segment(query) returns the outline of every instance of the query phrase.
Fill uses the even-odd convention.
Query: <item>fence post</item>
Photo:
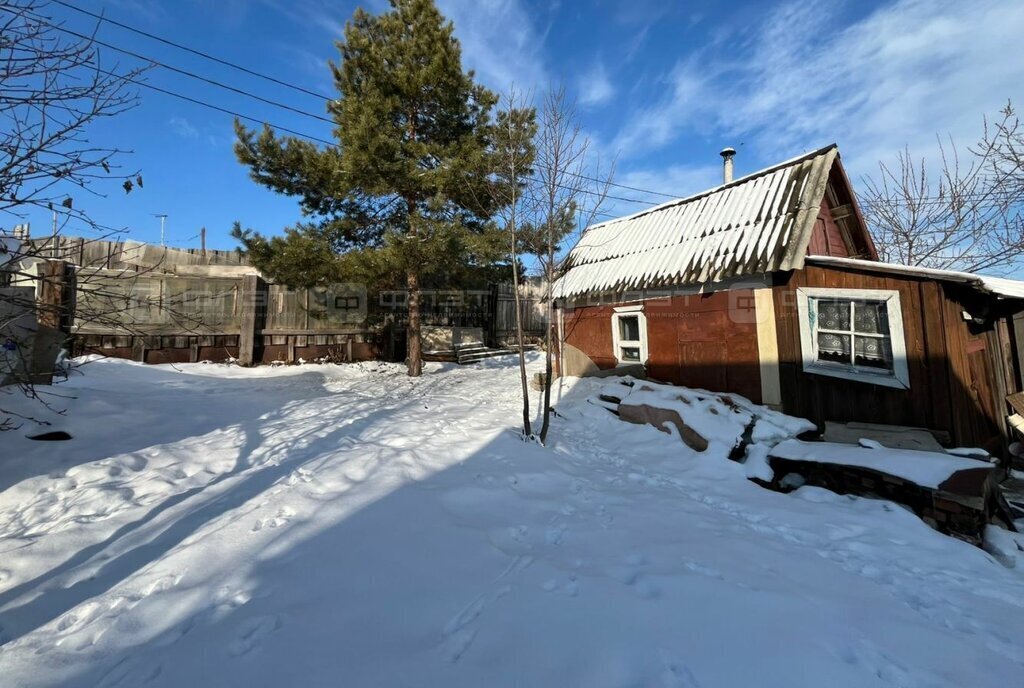
[[[69,302],[67,278],[68,266],[65,262],[57,260],[48,260],[39,264],[38,315],[39,325],[61,331],[68,321],[67,307]]]
[[[242,309],[241,314],[239,340],[239,364],[245,366],[254,365],[255,359],[256,337],[262,329],[261,316],[263,312],[266,292],[266,282],[257,275],[244,275],[242,279],[241,298]]]
[[[51,384],[54,365],[60,350],[67,343],[67,334],[73,322],[73,314],[70,310],[74,293],[74,278],[69,265],[61,260],[48,260],[39,264],[38,270],[39,280],[37,294],[37,318],[38,328],[31,344],[30,365],[30,379],[37,384]]]

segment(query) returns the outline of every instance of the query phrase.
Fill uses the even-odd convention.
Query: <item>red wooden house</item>
[[[640,365],[651,378],[697,388],[733,392],[819,423],[855,421],[926,428],[950,444],[982,446],[994,452],[1004,449],[1012,432],[1008,396],[1021,391],[1024,362],[1024,282],[880,263],[834,144],[692,196],[589,227],[569,254],[554,292],[557,300],[561,374],[582,375]]]

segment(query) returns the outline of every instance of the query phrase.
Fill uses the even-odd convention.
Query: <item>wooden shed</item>
[[[739,394],[819,423],[852,421],[926,428],[948,444],[1003,451],[1011,436],[1009,396],[1024,389],[1024,282],[880,263],[834,144],[699,194],[588,228],[567,258],[556,286],[560,373],[581,376],[626,366],[642,366],[651,378],[682,385]]]

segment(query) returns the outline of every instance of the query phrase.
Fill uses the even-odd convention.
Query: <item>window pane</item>
[[[618,320],[619,324],[619,339],[625,341],[640,341],[639,324],[639,317],[635,316],[619,316]]]
[[[639,362],[640,360],[640,349],[637,347],[620,347],[620,360],[624,361]]]
[[[889,338],[855,337],[855,361],[856,365],[893,371],[893,357],[891,343]]]
[[[829,361],[849,364],[851,360],[850,352],[851,348],[850,335],[841,335],[826,333],[818,333],[817,337],[818,341],[818,359],[824,361]]]
[[[889,326],[886,302],[855,302],[854,307],[854,315],[855,319],[854,330],[859,332],[885,334],[889,334]]]
[[[822,300],[817,300],[818,328],[836,330],[850,330],[850,301],[846,300]]]

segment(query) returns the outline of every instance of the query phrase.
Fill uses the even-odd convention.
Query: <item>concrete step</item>
[[[424,361],[441,362],[457,362],[458,358],[458,355],[455,350],[442,350],[438,351],[430,351],[421,353]]]
[[[484,359],[499,356],[514,354],[516,352],[506,349],[488,349],[481,351],[475,351],[471,353],[464,354],[460,352],[458,359],[459,363],[464,365],[474,363]]]

